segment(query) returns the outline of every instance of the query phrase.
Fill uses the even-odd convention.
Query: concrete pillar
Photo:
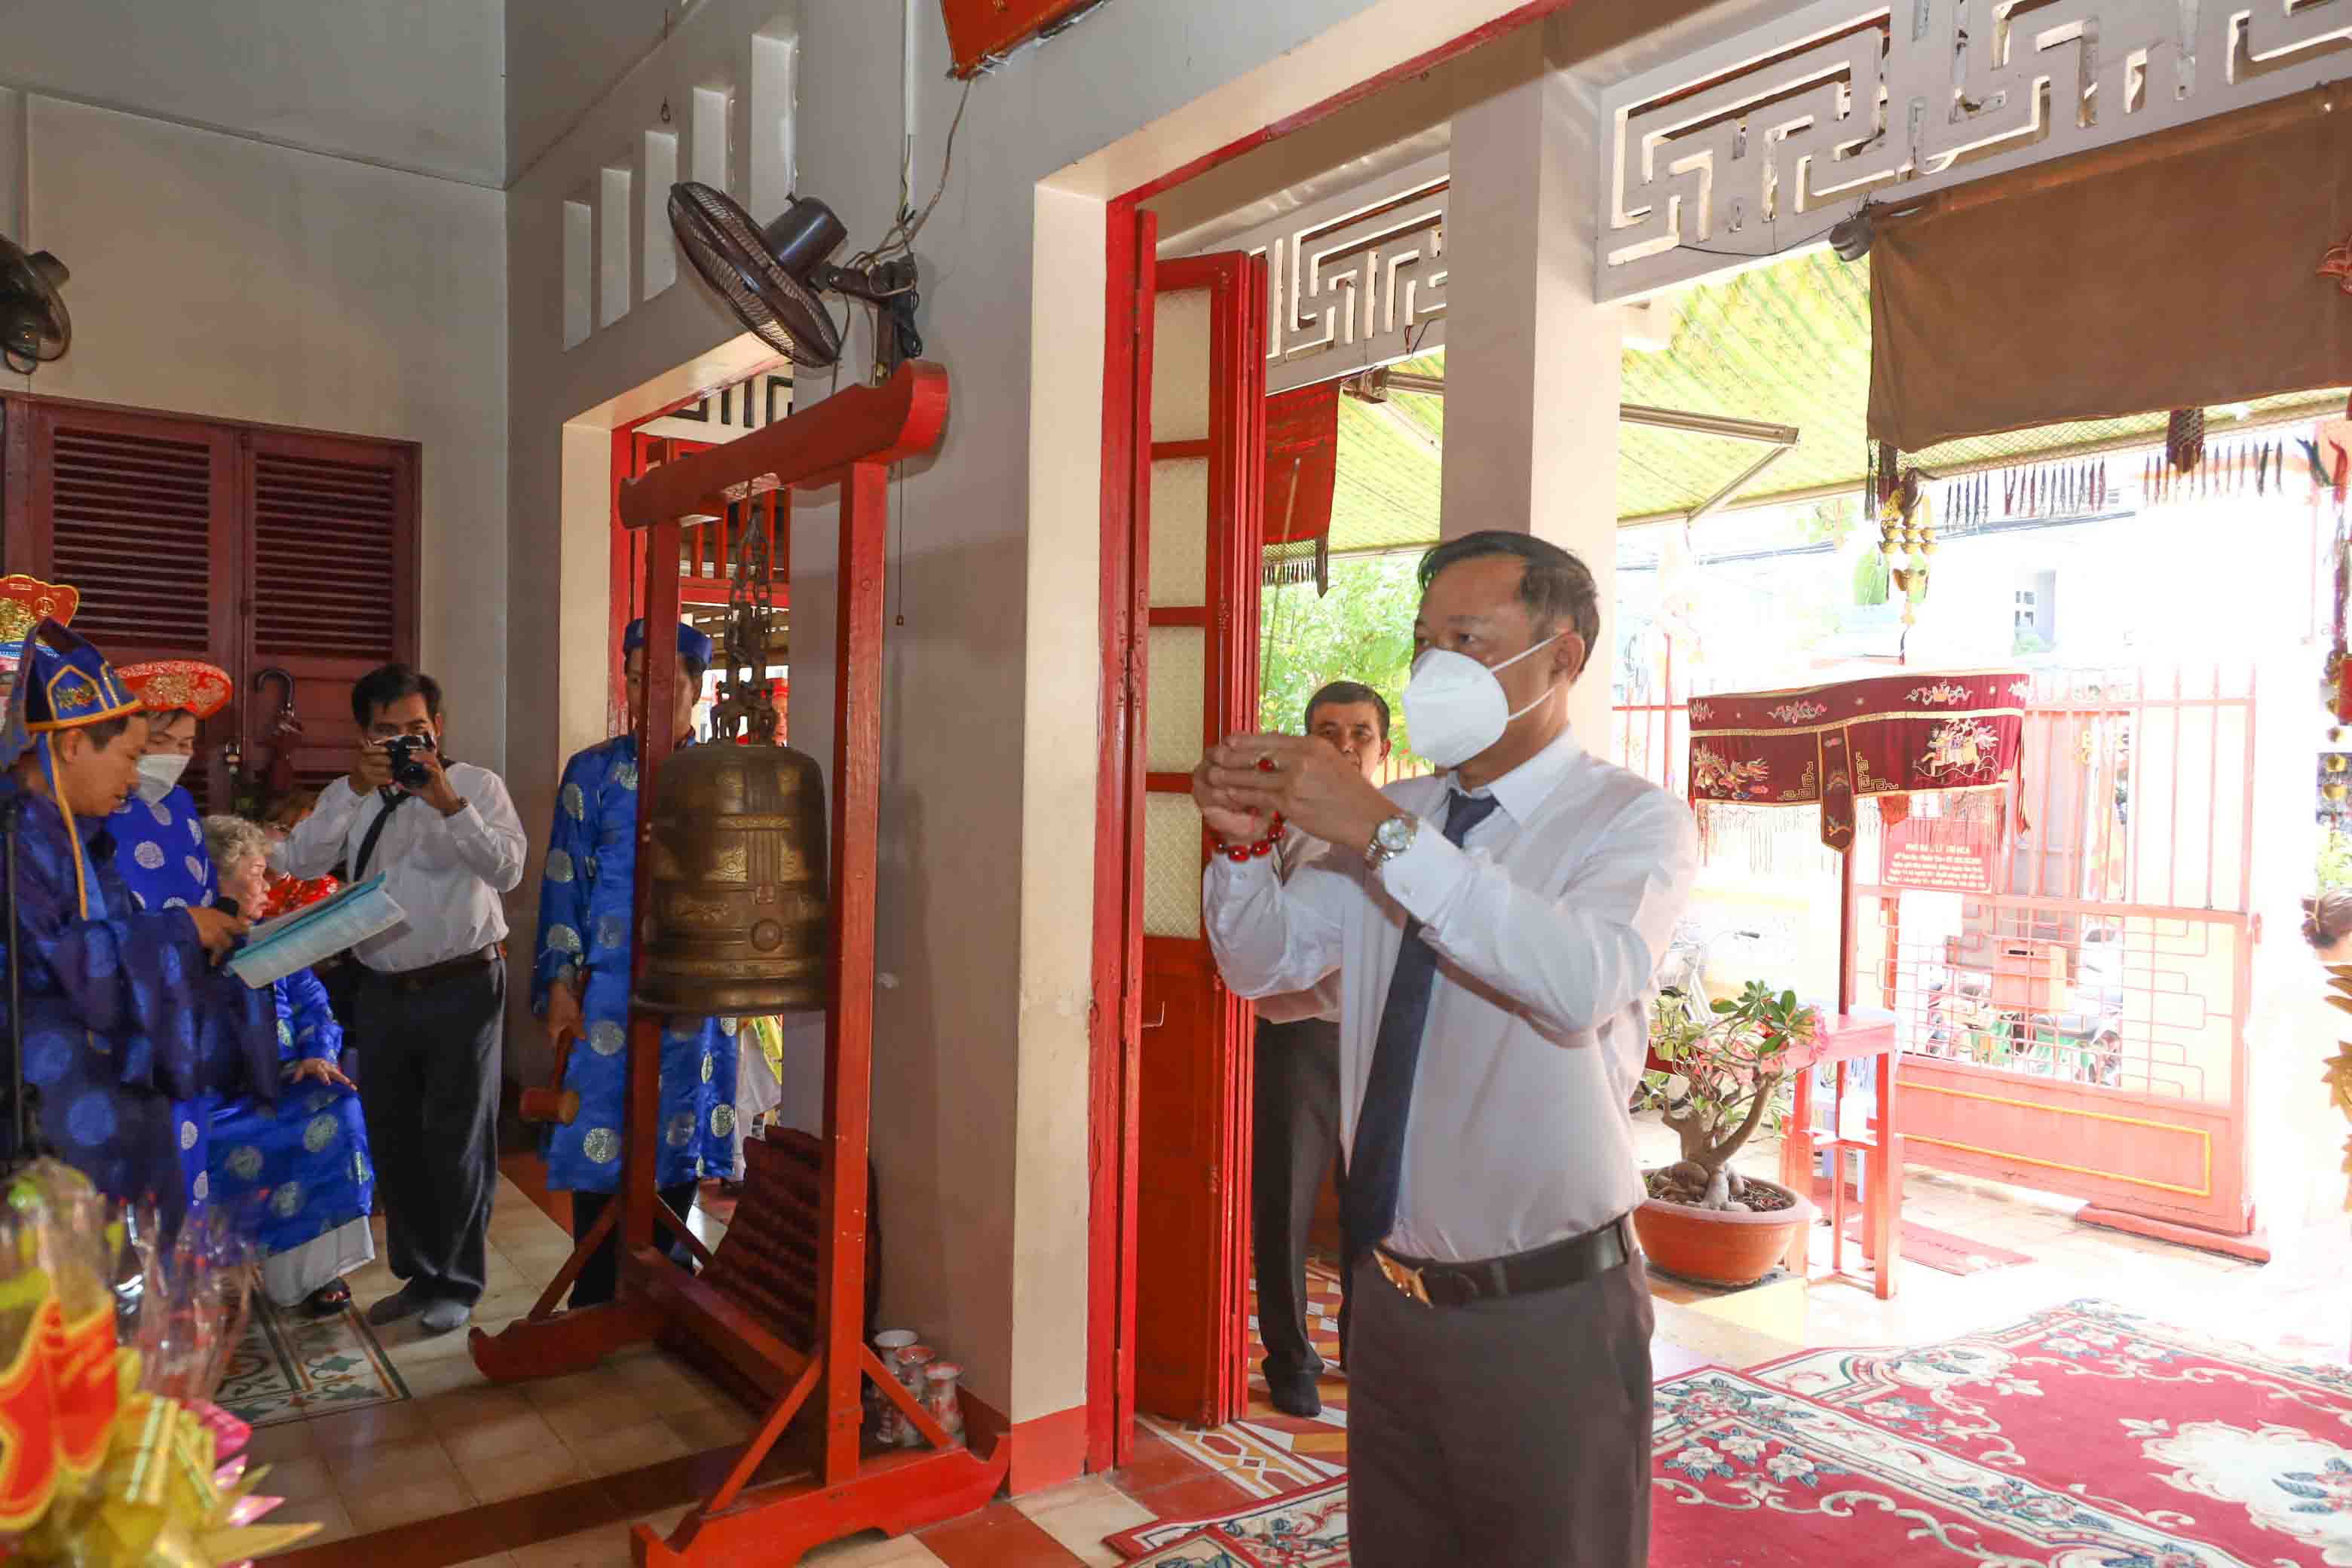
[[[1544,28],[1525,28],[1485,47],[1465,62],[1464,92],[1451,121],[1451,191],[1447,228],[1446,414],[1441,527],[1444,538],[1493,528],[1528,531],[1577,553],[1592,571],[1599,589],[1602,637],[1570,698],[1570,719],[1590,750],[1606,754],[1612,669],[1621,331],[1616,312],[1593,302],[1598,110],[1547,58]]]

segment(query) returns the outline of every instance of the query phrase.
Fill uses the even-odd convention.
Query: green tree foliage
[[[1330,593],[1319,599],[1312,584],[1266,590],[1261,604],[1261,725],[1269,731],[1297,733],[1302,730],[1305,705],[1318,689],[1334,679],[1356,679],[1372,687],[1391,703],[1393,744],[1398,752],[1406,751],[1403,716],[1399,705],[1412,658],[1412,626],[1420,595],[1414,574],[1418,552],[1336,561],[1330,567]]]
[[[2337,828],[2328,827],[2322,831],[2315,868],[2316,889],[2323,892],[2352,884],[2352,836]]]
[[[1826,543],[1842,548],[1860,519],[1861,509],[1858,498],[1852,495],[1839,495],[1817,500],[1798,521],[1802,543]]]
[[[1874,546],[1862,552],[1857,557],[1853,575],[1853,602],[1860,606],[1874,606],[1887,603],[1891,586],[1891,569],[1885,555]]]

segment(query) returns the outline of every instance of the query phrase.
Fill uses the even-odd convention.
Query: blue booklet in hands
[[[254,927],[245,945],[227,961],[226,967],[255,990],[319,963],[399,923],[405,914],[383,888],[384,876],[380,872],[365,881],[347,887],[331,898]]]

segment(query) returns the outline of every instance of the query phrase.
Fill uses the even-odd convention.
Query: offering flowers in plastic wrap
[[[256,1267],[235,1215],[191,1219],[167,1245],[151,1206],[111,1205],[69,1167],[43,1160],[8,1178],[0,1196],[0,1559],[7,1563],[88,1568],[219,1568],[287,1548],[312,1533],[316,1525],[259,1526],[282,1500],[257,1494],[267,1471],[249,1471],[242,1454],[251,1429],[210,1403],[244,1321]]]

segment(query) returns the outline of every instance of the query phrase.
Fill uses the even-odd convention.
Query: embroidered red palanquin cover
[[[1690,801],[1766,806],[1820,805],[1822,843],[1842,852],[1853,843],[1856,798],[1998,788],[2016,779],[2030,678],[2020,670],[1947,673],[1905,672],[1803,689],[1696,698],[1690,702]]]

